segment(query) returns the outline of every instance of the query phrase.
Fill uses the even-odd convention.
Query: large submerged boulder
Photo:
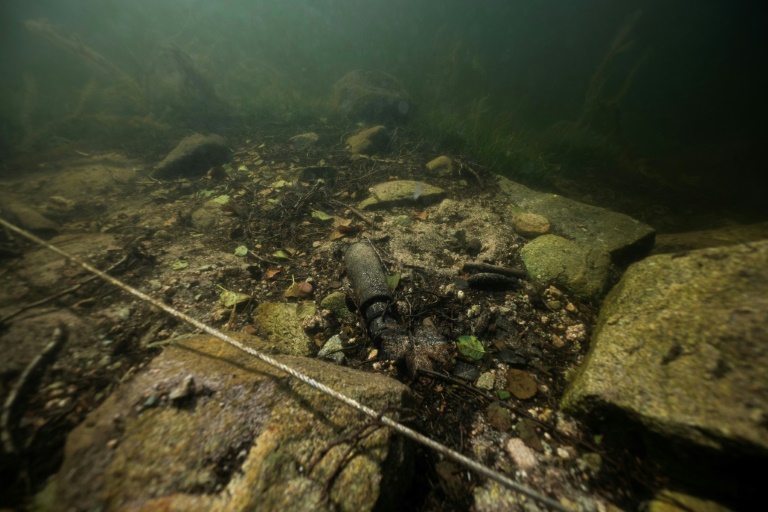
[[[406,120],[411,109],[409,96],[399,81],[393,76],[380,71],[368,71],[356,70],[345,75],[334,85],[332,99],[336,108],[353,120],[387,124],[401,122]]]
[[[374,428],[357,437],[356,433],[365,420],[359,412],[206,334],[180,337],[132,380],[123,385],[68,436],[62,468],[50,491],[56,495],[52,509],[64,511],[115,510],[151,511],[158,510],[213,511],[280,510],[347,511],[390,509],[407,488],[412,469],[412,450],[407,449],[406,441],[386,428]],[[409,388],[392,379],[297,356],[275,356],[279,361],[379,411],[399,410],[408,406]],[[243,343],[260,349],[257,337],[238,336]]]
[[[706,491],[707,486],[735,499],[759,492],[759,474],[748,470],[768,463],[768,269],[768,240],[749,244],[654,256],[630,266],[618,285],[606,296],[586,361],[576,375],[561,403],[566,411],[593,421],[604,429],[610,426],[632,427],[646,439],[648,448],[669,471]]]

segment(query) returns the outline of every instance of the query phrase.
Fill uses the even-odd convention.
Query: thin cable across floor
[[[276,360],[270,356],[245,345],[224,333],[132,287],[92,266],[88,263],[70,254],[0,217],[0,225],[27,239],[56,253],[102,279],[175,317],[284,372],[304,383],[346,404],[350,407],[391,428],[401,435],[428,447],[473,471],[555,510],[569,512],[569,509],[556,501],[533,490],[497,472],[426,436],[367,406]]]

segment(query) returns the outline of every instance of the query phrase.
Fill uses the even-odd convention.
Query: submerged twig
[[[64,329],[60,326],[54,329],[51,340],[44,348],[40,354],[32,360],[24,370],[9,394],[4,404],[0,424],[1,431],[0,435],[4,451],[9,454],[17,453],[17,448],[13,436],[13,421],[14,411],[19,401],[34,385],[36,375],[43,365],[48,364],[66,339]]]
[[[347,209],[367,224],[373,226],[375,222],[371,218],[367,216],[357,209],[341,202],[336,200],[332,201]]]
[[[463,272],[476,273],[488,273],[499,274],[505,276],[519,278],[526,278],[527,274],[525,270],[516,268],[498,266],[480,262],[466,262],[463,267]]]

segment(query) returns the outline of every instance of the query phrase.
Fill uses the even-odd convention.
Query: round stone
[[[514,230],[523,237],[531,238],[548,233],[550,229],[550,224],[547,218],[537,214],[529,213],[524,213],[517,215],[513,220]]]

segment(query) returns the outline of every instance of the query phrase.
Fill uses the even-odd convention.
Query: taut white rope
[[[537,492],[423,435],[389,417],[380,414],[376,411],[343,394],[338,392],[308,376],[303,374],[263,353],[244,345],[230,336],[191,317],[163,303],[103,272],[89,264],[30,233],[0,218],[0,225],[60,255],[102,279],[179,319],[284,372],[312,387],[340,401],[391,428],[398,433],[430,448],[452,460],[478,473],[555,510],[569,512],[569,510],[556,501]]]

